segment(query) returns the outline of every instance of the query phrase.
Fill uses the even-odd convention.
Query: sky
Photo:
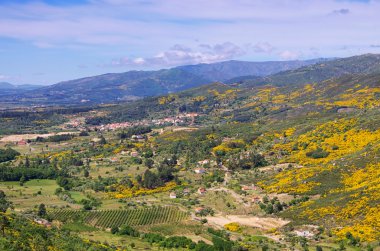
[[[278,60],[300,60],[323,57],[345,57],[368,53],[380,53],[380,0],[0,0],[0,82],[8,82],[16,84],[53,84],[61,81],[111,72],[123,72],[131,70],[153,70],[190,64],[209,63],[230,60],[261,61]]]

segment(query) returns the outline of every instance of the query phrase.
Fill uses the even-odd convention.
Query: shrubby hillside
[[[4,137],[0,142],[3,159],[0,165],[0,187],[14,204],[16,214],[44,217],[54,222],[56,227],[79,233],[82,238],[94,240],[90,242],[78,241],[77,245],[97,246],[107,238],[100,248],[150,248],[154,250],[165,248],[207,250],[372,250],[379,248],[380,228],[379,220],[380,88],[380,75],[377,69],[379,59],[378,55],[365,55],[346,59],[340,59],[272,75],[270,81],[252,85],[244,80],[229,84],[217,82],[174,93],[141,99],[131,102],[99,106],[40,108],[33,111],[15,109],[1,112],[0,128]],[[4,141],[15,136],[5,134],[33,132],[33,125],[36,132],[45,133],[24,141]],[[7,245],[20,237],[7,226],[5,237],[1,241]],[[58,230],[42,230],[50,237],[45,237],[54,247]],[[19,229],[18,216],[6,216],[14,219],[15,229]]]

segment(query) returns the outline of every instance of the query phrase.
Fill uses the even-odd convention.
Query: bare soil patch
[[[38,134],[28,134],[10,135],[6,136],[0,139],[0,142],[18,142],[22,140],[33,140],[37,138],[38,137],[46,138],[51,136],[58,135],[71,134],[75,134],[75,132],[58,132],[60,133],[56,133]]]
[[[265,217],[261,217],[241,215],[225,215],[227,216],[219,215],[215,215],[217,216],[212,216],[206,217],[208,221],[209,224],[221,227],[229,223],[235,222],[246,226],[263,229],[263,230],[267,230],[275,228],[279,228],[289,223],[291,221],[284,220],[279,218]]]

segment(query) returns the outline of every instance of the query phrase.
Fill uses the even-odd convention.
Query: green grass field
[[[12,201],[16,210],[20,210],[33,208],[33,207],[42,203],[49,207],[55,206],[59,206],[59,207],[68,205],[75,208],[79,208],[79,205],[71,204],[61,200],[54,194],[55,190],[59,187],[55,180],[34,180],[25,182],[21,187],[19,182],[0,182],[0,190],[2,190],[6,193],[8,198]],[[40,190],[41,194],[37,194]]]

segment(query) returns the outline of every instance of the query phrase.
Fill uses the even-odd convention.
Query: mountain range
[[[0,96],[17,95],[18,95],[25,92],[35,90],[40,88],[43,86],[37,85],[28,84],[18,85],[14,85],[10,83],[6,82],[0,82]]]
[[[351,74],[373,74],[380,73],[380,55],[374,54],[366,54],[345,58],[333,58],[327,59],[323,58],[303,61],[281,61],[259,62],[231,61],[209,64],[189,65],[155,71],[131,71],[123,73],[111,73],[62,82],[49,86],[37,88],[24,88],[22,92],[17,91],[8,84],[2,83],[2,101],[7,103],[28,104],[88,104],[109,103],[134,100],[146,97],[162,95],[181,91],[197,87],[214,82],[220,82],[228,84],[236,84],[243,88],[269,84],[277,86],[302,84],[307,83],[317,83]]]
[[[293,61],[278,61],[258,62],[230,61],[208,64],[189,65],[155,71],[131,71],[123,73],[112,73],[61,82],[56,84],[24,92],[18,95],[13,94],[8,96],[2,97],[3,101],[16,103],[53,104],[102,103],[129,100],[133,100],[149,96],[154,96],[181,91],[218,81],[223,82],[229,79],[243,76],[252,75],[263,77],[283,71],[290,70],[320,62],[328,61],[328,59],[314,59],[302,61],[297,60]]]
[[[365,54],[346,58],[341,58],[313,64],[298,68],[280,72],[267,76],[257,77],[257,75],[251,76],[246,76],[242,78],[237,78],[228,80],[229,83],[237,82],[243,86],[247,87],[252,86],[271,84],[278,86],[293,84],[294,85],[308,83],[318,83],[333,78],[338,78],[345,75],[356,74],[362,75],[371,74],[380,74],[380,54]]]
[[[10,83],[6,82],[0,82],[0,90],[32,90],[37,89],[43,87],[40,85],[26,84],[18,85],[14,85]]]

